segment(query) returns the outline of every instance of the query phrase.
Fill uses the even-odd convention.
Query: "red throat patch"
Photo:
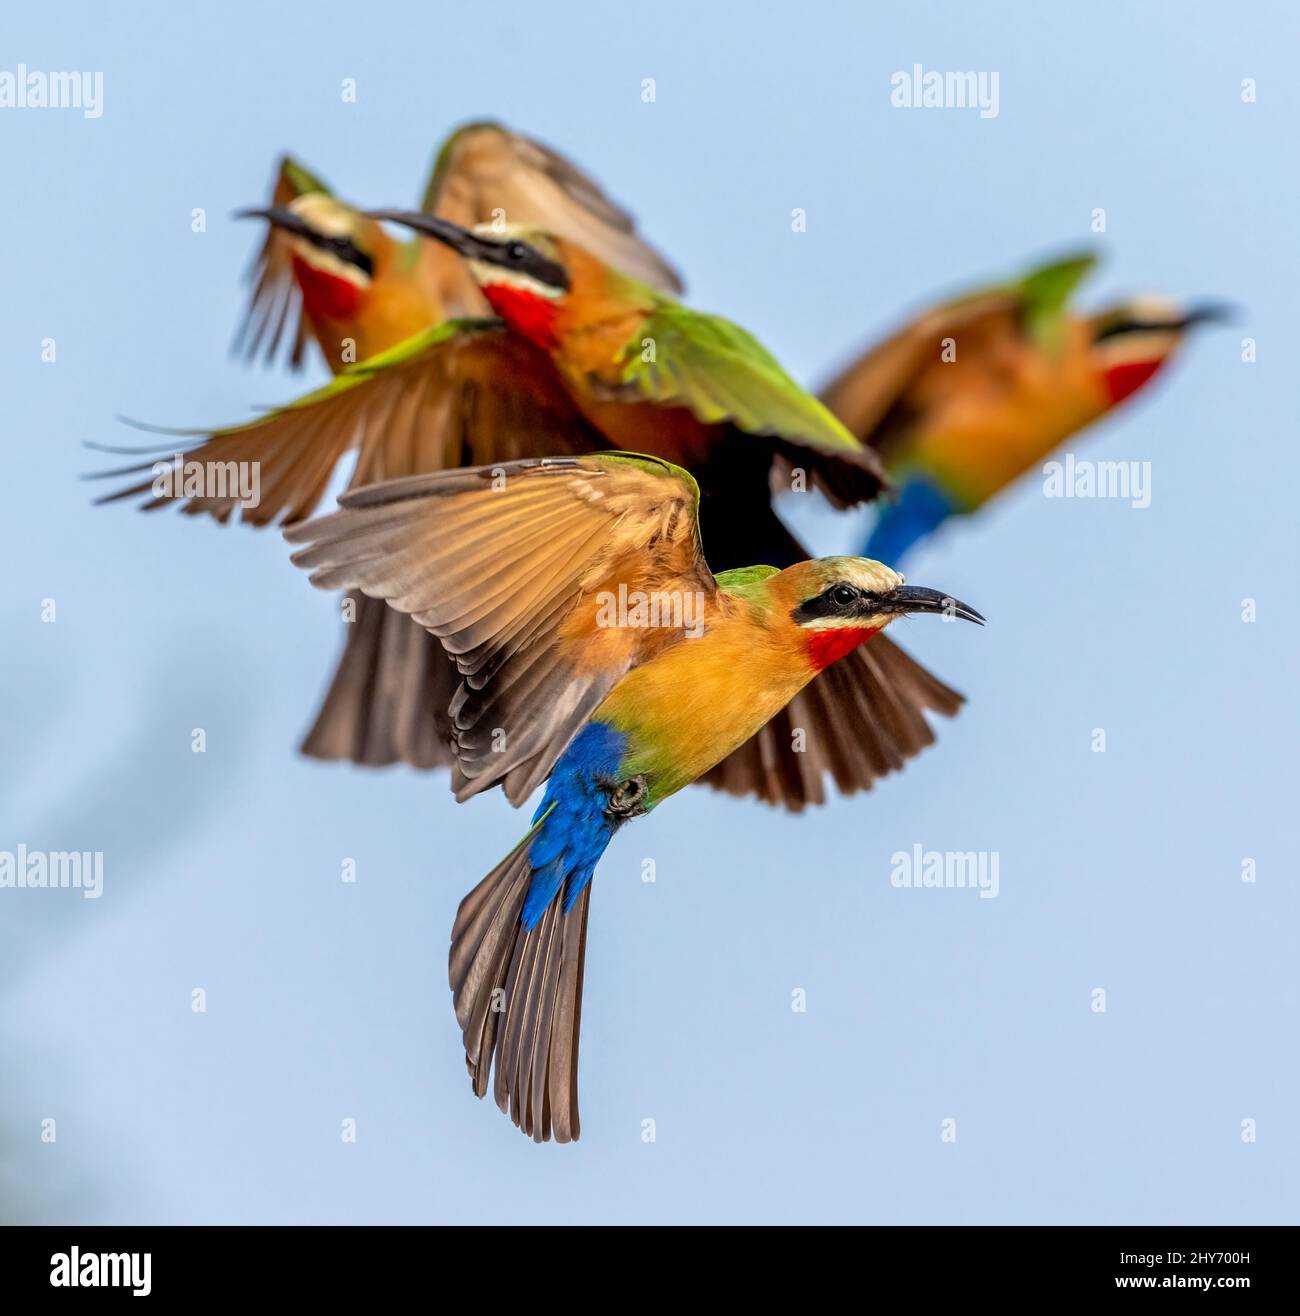
[[[544,350],[550,350],[559,344],[554,325],[559,310],[555,301],[509,284],[499,283],[485,286],[483,292],[492,309],[516,332]]]
[[[333,320],[347,320],[355,314],[359,305],[362,290],[353,283],[311,264],[295,255],[293,259],[295,276],[301,290],[306,311],[313,318]]]
[[[831,627],[808,631],[805,648],[810,662],[816,671],[820,671],[842,658],[879,632],[877,627]]]
[[[1163,358],[1154,360],[1129,362],[1115,366],[1105,373],[1104,380],[1112,406],[1122,401],[1143,386],[1160,368],[1164,363]]]

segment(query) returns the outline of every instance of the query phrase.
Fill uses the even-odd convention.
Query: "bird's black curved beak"
[[[251,218],[263,219],[275,226],[295,235],[310,239],[315,236],[314,231],[301,217],[288,207],[280,206],[273,206],[264,208],[247,208],[235,212],[234,219]]]
[[[898,615],[918,613],[929,613],[958,618],[982,625],[986,620],[970,606],[939,591],[924,587],[902,585],[877,597],[873,611]]]
[[[491,253],[491,244],[486,243],[467,230],[447,220],[422,212],[390,210],[377,210],[365,212],[370,219],[401,224],[442,243],[467,259],[483,259]]]
[[[1228,323],[1239,319],[1240,309],[1233,304],[1221,301],[1206,301],[1192,304],[1187,310],[1179,326],[1184,329],[1196,324],[1207,323]]]

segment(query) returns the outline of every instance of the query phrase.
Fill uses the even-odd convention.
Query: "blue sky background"
[[[8,751],[0,761],[0,846],[105,851],[105,895],[0,890],[0,1217],[32,1221],[1294,1222],[1297,1217],[1295,493],[1297,15],[1284,4],[802,5],[737,16],[718,5],[243,4],[216,6],[48,4],[6,14],[0,68],[103,70],[104,116],[1,109],[0,348],[8,461],[0,492],[0,706]],[[582,1143],[536,1148],[468,1090],[444,974],[456,903],[519,834],[524,820],[496,796],[457,807],[439,778],[323,767],[294,757],[339,645],[335,601],[309,588],[275,535],[89,505],[83,439],[138,443],[114,412],[168,424],[233,420],[306,384],[227,359],[256,231],[227,217],[264,196],[273,158],[290,147],[350,197],[376,205],[417,201],[436,141],[457,121],[487,113],[551,141],[598,175],[688,275],[692,301],[747,325],[810,384],[930,296],[1090,240],[1091,210],[1107,209],[1106,263],[1086,299],[1143,288],[1230,297],[1247,309],[1240,325],[1205,333],[1142,399],[1073,447],[1079,456],[1152,461],[1153,505],[1047,500],[1032,479],[910,562],[909,577],[967,598],[991,619],[985,631],[915,621],[894,632],[971,699],[935,749],[871,793],[796,819],[693,791],[617,837],[597,876],[585,983]],[[999,852],[1001,895],[891,888],[889,855],[913,846]],[[998,71],[1001,114],[890,108],[890,73],[912,68]],[[797,507],[798,524],[822,553],[854,547],[866,521]]]

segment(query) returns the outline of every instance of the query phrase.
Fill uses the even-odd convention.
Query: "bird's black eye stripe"
[[[368,277],[373,277],[373,262],[370,256],[356,247],[351,238],[313,233],[306,236],[313,246],[331,253],[343,261],[359,269]]]
[[[481,258],[531,277],[548,287],[568,290],[570,286],[568,273],[561,264],[548,258],[529,244],[516,240],[503,243],[493,243]]]
[[[1149,320],[1142,320],[1126,317],[1107,323],[1097,330],[1094,336],[1094,342],[1099,342],[1106,339],[1130,333],[1145,332],[1157,332],[1181,327],[1177,322],[1162,323]]]
[[[798,625],[817,619],[853,616],[863,616],[869,614],[877,596],[845,582],[838,582],[819,595],[800,604],[791,613],[792,618]]]

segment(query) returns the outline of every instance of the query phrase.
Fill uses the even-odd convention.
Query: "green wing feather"
[[[265,409],[253,420],[222,427],[196,427],[182,428],[148,427],[155,432],[182,437],[211,436],[216,437],[251,430],[277,417],[313,406],[343,394],[392,367],[399,366],[424,352],[461,334],[500,330],[500,321],[493,318],[462,317],[449,319],[411,336],[388,349],[347,367],[322,386],[287,403]]]
[[[1095,267],[1098,258],[1095,252],[1086,252],[1057,261],[1034,270],[1022,278],[1014,287],[1023,307],[1024,324],[1028,333],[1047,348],[1055,348],[1059,342],[1068,302],[1079,285]]]
[[[772,436],[858,464],[867,451],[825,406],[793,380],[765,348],[745,330],[727,320],[701,313],[662,299],[626,348],[617,392],[660,404],[686,406],[704,423],[729,422],[750,434]]]
[[[594,465],[617,469],[633,468],[655,477],[679,482],[691,494],[693,511],[698,523],[700,492],[698,484],[689,471],[660,457],[623,451],[604,451],[593,453],[586,459]]]
[[[502,323],[495,318],[473,317],[450,318],[405,339],[388,349],[347,367],[336,376],[316,390],[266,413],[261,418],[311,406],[352,389],[370,378],[411,360],[431,348],[461,335],[481,331],[497,331]],[[231,429],[240,429],[248,426],[235,426]]]
[[[333,195],[327,184],[290,155],[286,154],[281,159],[279,171],[281,178],[295,196],[318,192],[328,195]]]

